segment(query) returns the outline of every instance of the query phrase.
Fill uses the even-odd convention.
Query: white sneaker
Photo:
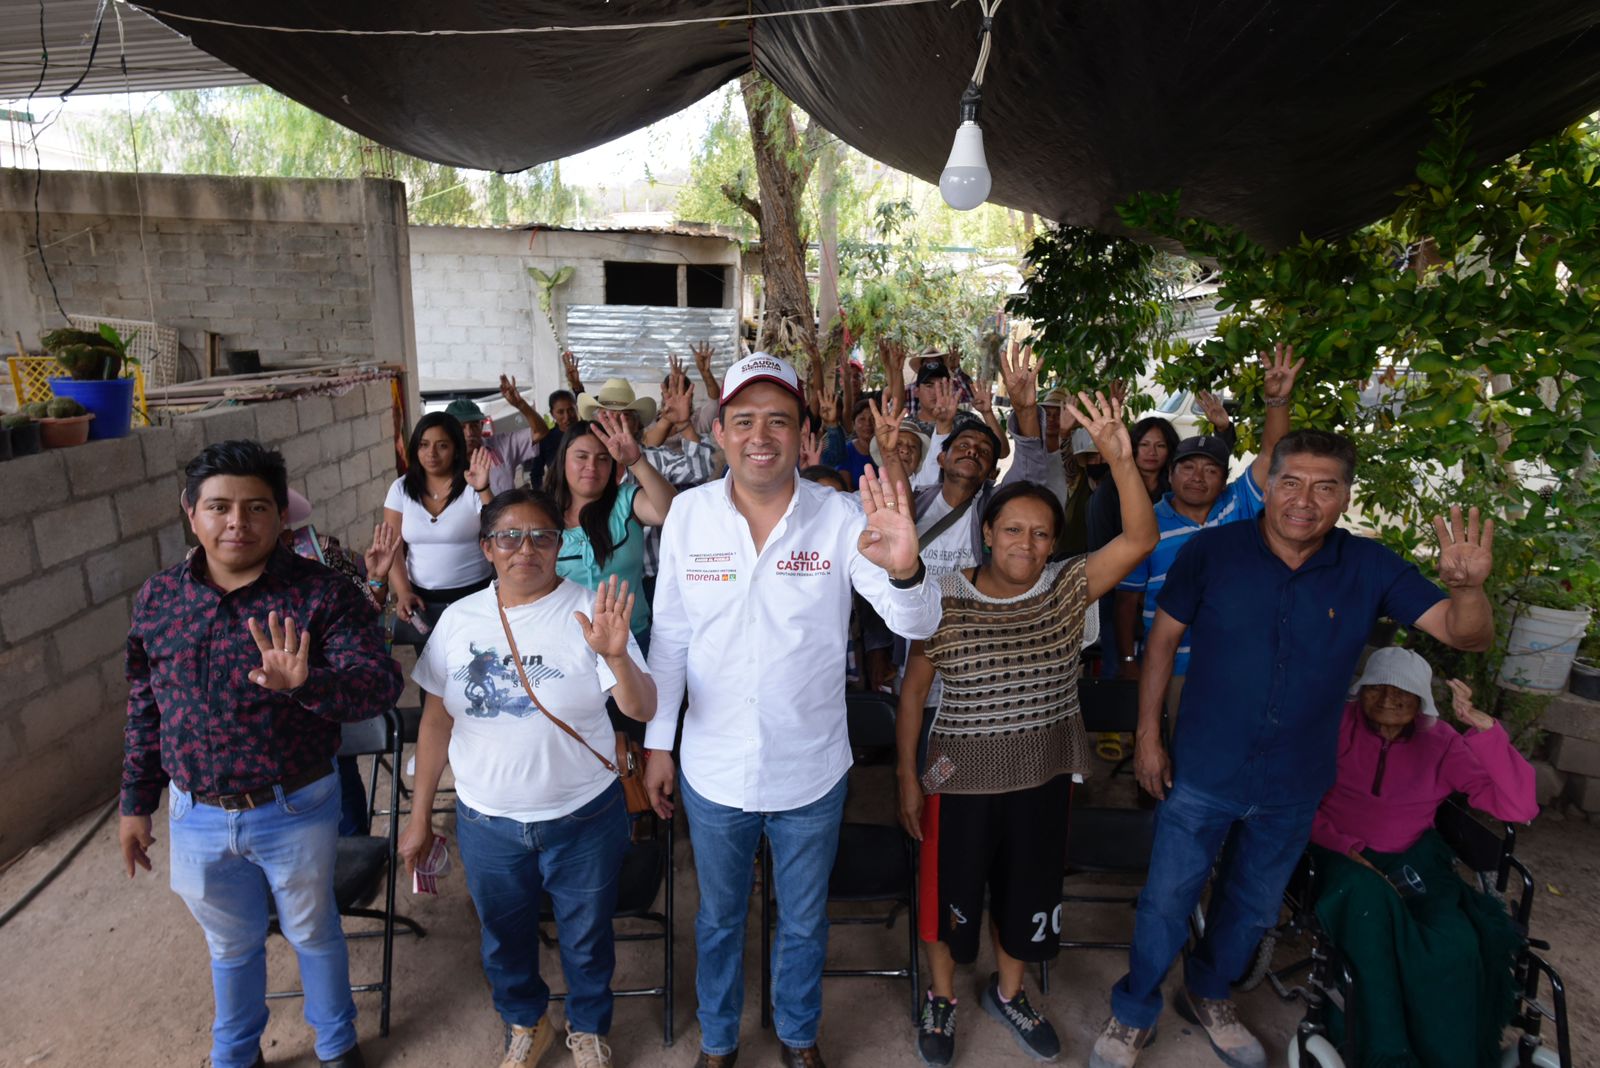
[[[612,1064],[611,1051],[608,1044],[597,1034],[569,1031],[566,1040],[566,1045],[573,1055],[574,1068],[611,1068]]]

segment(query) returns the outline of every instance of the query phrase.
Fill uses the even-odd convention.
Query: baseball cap
[[[941,378],[950,378],[951,375],[940,354],[928,354],[917,372],[914,384],[920,386],[930,381]]]
[[[1093,440],[1092,436],[1086,428],[1078,427],[1073,430],[1071,436],[1071,450],[1074,455],[1097,452],[1099,448]]]
[[[445,413],[454,417],[461,422],[483,421],[486,417],[482,409],[473,401],[465,398],[460,398],[451,402],[445,409]]]
[[[1226,441],[1220,435],[1200,435],[1187,438],[1180,442],[1173,454],[1171,462],[1174,465],[1183,459],[1195,456],[1202,456],[1213,460],[1226,472],[1229,466],[1231,451]]]
[[[720,401],[723,405],[730,402],[739,391],[756,382],[766,381],[780,386],[804,402],[797,374],[793,366],[785,360],[767,353],[758,351],[750,354],[731,366],[724,376]]]

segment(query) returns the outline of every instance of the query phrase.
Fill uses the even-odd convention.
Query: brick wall
[[[313,523],[357,551],[367,547],[387,489],[395,476],[390,383],[360,383],[339,397],[314,396],[180,417],[173,426],[139,430],[130,436],[0,463],[0,680],[0,862],[14,855],[97,802],[108,800],[117,789],[127,687],[123,675],[123,652],[133,598],[150,573],[181,560],[187,548],[179,504],[181,468],[205,443],[254,437],[283,451],[292,484],[313,502]]]

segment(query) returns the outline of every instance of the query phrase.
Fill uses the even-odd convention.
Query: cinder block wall
[[[118,789],[127,688],[123,673],[123,654],[133,598],[151,573],[182,560],[188,546],[179,504],[182,467],[205,443],[251,437],[283,451],[293,485],[313,503],[313,524],[359,552],[368,546],[387,488],[396,475],[391,390],[388,380],[355,384],[340,397],[314,396],[180,417],[173,426],[139,430],[130,436],[0,463],[0,858],[2,863],[96,803],[109,801]]]

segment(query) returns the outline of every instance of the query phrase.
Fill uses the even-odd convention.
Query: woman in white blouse
[[[407,447],[407,473],[390,486],[384,505],[384,520],[399,536],[402,544],[388,577],[397,605],[396,641],[420,646],[448,604],[488,586],[493,572],[479,545],[479,514],[487,494],[489,467],[486,454],[469,457],[461,422],[445,412],[426,414],[413,428]]]

